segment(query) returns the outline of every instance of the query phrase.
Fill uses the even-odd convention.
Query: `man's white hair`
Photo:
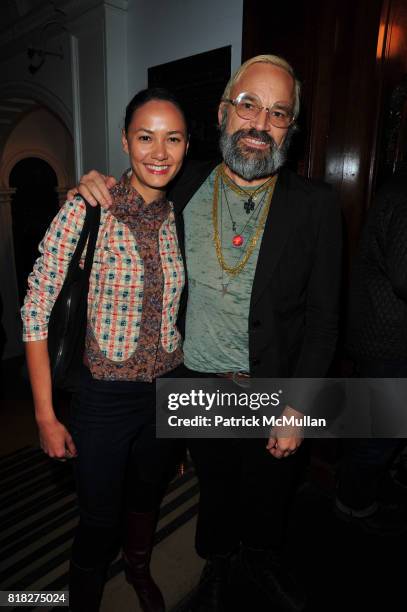
[[[248,68],[255,63],[263,63],[270,64],[282,68],[291,75],[294,81],[294,106],[293,111],[295,120],[298,116],[300,108],[300,92],[301,86],[295,75],[293,68],[284,58],[274,55],[268,55],[259,55],[252,58],[243,63],[234,75],[232,76],[227,84],[223,94],[223,98],[229,98],[232,90],[234,86]]]

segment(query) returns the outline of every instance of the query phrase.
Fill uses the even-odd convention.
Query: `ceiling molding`
[[[15,55],[25,50],[25,48],[31,45],[36,34],[39,33],[44,26],[51,21],[57,21],[56,28],[60,20],[61,32],[69,28],[69,22],[77,18],[91,10],[97,8],[112,7],[126,12],[128,8],[128,0],[59,0],[56,4],[56,8],[62,11],[66,14],[66,18],[61,17],[57,19],[55,18],[60,16],[55,11],[53,6],[48,2],[15,21],[6,25],[0,32],[0,50],[2,59],[6,59]],[[55,30],[53,34],[49,33],[49,38],[55,37]]]

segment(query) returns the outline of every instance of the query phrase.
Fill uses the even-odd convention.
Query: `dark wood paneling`
[[[406,0],[387,0],[387,12],[383,17],[381,27],[383,41],[381,53],[382,59],[382,95],[380,131],[378,139],[377,153],[378,157],[377,170],[377,181],[378,187],[385,181],[397,170],[400,165],[407,166],[407,4]]]
[[[375,150],[380,94],[380,83],[378,79],[376,54],[382,6],[381,0],[348,0],[336,3],[336,43],[334,55],[331,112],[326,152],[325,179],[335,185],[339,191],[347,223],[351,252],[356,244],[369,200],[371,189],[371,165]]]
[[[298,169],[308,176],[322,178],[335,185],[340,195],[347,222],[351,244],[355,244],[369,197],[373,180],[372,167],[372,156],[376,140],[380,94],[376,54],[383,0],[299,0],[295,3],[277,7],[272,3],[262,1],[254,3],[247,0],[244,6],[243,59],[265,52],[283,55],[292,63],[303,84],[303,110],[300,119],[304,135],[298,163]]]
[[[299,123],[301,130],[295,137],[291,154],[292,162],[303,173],[308,173],[309,143],[309,120],[310,104],[312,93],[315,52],[309,52],[309,44],[314,45],[314,35],[315,25],[313,20],[310,16],[310,6],[304,1],[296,2],[295,9],[291,3],[273,3],[266,0],[258,0],[254,2],[245,0],[243,15],[242,61],[256,55],[265,53],[279,55],[287,59],[295,68],[296,73],[302,84],[302,102]]]
[[[392,0],[390,7],[385,50],[385,57],[386,61],[385,72],[386,85],[390,87],[395,87],[399,81],[401,75],[407,73],[407,4],[406,0]]]

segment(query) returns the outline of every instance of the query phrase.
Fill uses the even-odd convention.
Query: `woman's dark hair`
[[[140,91],[131,99],[126,108],[126,111],[124,125],[124,132],[127,134],[130,123],[135,112],[141,107],[150,101],[157,100],[169,102],[175,106],[180,112],[184,120],[188,133],[187,120],[184,111],[180,103],[174,94],[172,94],[168,89],[157,87],[149,88]]]

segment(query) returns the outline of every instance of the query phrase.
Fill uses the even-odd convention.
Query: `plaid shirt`
[[[88,325],[103,357],[118,364],[129,359],[136,352],[141,329],[143,306],[144,278],[144,266],[134,234],[128,225],[106,210],[102,209],[99,231],[91,274],[88,298]],[[40,256],[35,263],[34,268],[28,279],[28,291],[21,311],[23,323],[23,340],[27,342],[47,339],[50,313],[63,284],[71,258],[75,250],[84,222],[87,207],[79,196],[72,201],[67,201],[54,219],[39,246]],[[180,297],[184,283],[184,272],[182,259],[178,246],[172,206],[170,212],[158,230],[158,240],[163,279],[161,312],[160,347],[166,354],[180,351],[180,335],[175,325]],[[86,248],[81,259],[83,266]],[[146,375],[148,381],[152,376]]]

